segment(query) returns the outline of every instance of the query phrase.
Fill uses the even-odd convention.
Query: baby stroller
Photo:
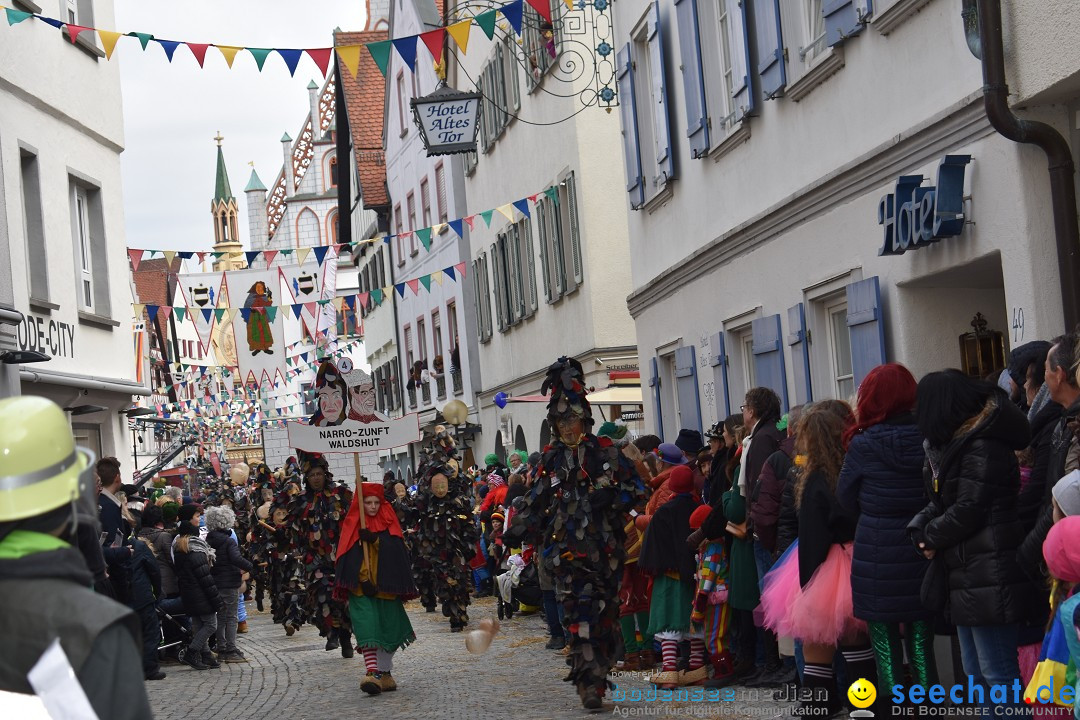
[[[172,615],[158,606],[156,610],[158,615],[161,634],[158,646],[158,652],[159,658],[174,654],[179,662],[183,662],[184,653],[193,636],[190,627],[190,622],[185,615]]]

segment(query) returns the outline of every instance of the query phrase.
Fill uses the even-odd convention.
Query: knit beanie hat
[[[1073,470],[1062,478],[1053,486],[1052,494],[1063,514],[1067,517],[1080,515],[1080,470]]]
[[[490,517],[491,521],[499,520],[501,522],[505,522],[505,516],[500,512],[493,512]]]
[[[494,453],[490,453],[485,455],[484,462],[486,467],[494,466],[499,464],[499,460],[498,456]]]
[[[689,493],[693,491],[694,487],[693,480],[693,474],[688,465],[680,465],[673,468],[669,474],[668,485],[670,490],[677,494]]]
[[[170,525],[176,521],[181,506],[175,502],[169,501],[161,505],[162,520],[165,524]]]
[[[178,520],[181,524],[189,523],[194,516],[202,511],[202,509],[199,505],[193,504],[181,506],[177,514]]]
[[[1052,577],[1065,582],[1075,583],[1080,582],[1080,517],[1072,516],[1063,519],[1055,524],[1049,532],[1043,546],[1043,554]]]

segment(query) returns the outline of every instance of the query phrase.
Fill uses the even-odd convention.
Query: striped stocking
[[[689,663],[689,670],[697,670],[705,665],[705,644],[702,638],[693,637],[690,641],[691,645]]]
[[[678,641],[673,639],[661,639],[662,661],[662,669],[666,672],[677,672]]]
[[[367,672],[373,674],[378,672],[377,655],[376,648],[368,647],[363,647],[362,651]]]

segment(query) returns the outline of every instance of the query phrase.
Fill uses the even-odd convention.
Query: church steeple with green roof
[[[214,138],[217,142],[217,157],[216,174],[215,193],[214,198],[215,202],[220,201],[227,201],[234,198],[231,188],[223,155],[222,146],[222,141],[224,138],[219,134]]]
[[[236,199],[233,195],[229,181],[222,148],[222,137],[219,131],[214,139],[217,143],[215,194],[210,208],[213,216],[215,241],[213,246],[214,252],[229,253],[214,263],[214,269],[236,269],[243,266],[242,257],[243,248],[239,240],[238,223],[238,207]]]

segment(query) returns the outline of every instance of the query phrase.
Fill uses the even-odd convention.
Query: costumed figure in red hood
[[[347,595],[349,612],[357,644],[364,657],[366,672],[360,688],[371,696],[398,689],[391,673],[394,653],[414,642],[416,638],[403,602],[418,596],[410,571],[410,560],[397,514],[386,499],[383,484],[363,482],[353,498],[341,530],[341,537],[337,549],[337,595]]]
[[[419,491],[407,505],[408,524],[415,529],[414,552],[414,572],[424,605],[432,612],[436,603],[441,603],[444,616],[448,618],[452,632],[461,632],[467,624],[472,572],[469,560],[474,556],[479,533],[474,521],[470,501],[470,481],[459,473],[457,459],[447,456],[442,448],[428,448],[428,455],[419,468]]]
[[[527,542],[539,547],[540,561],[554,581],[564,617],[563,622],[570,635],[570,653],[566,661],[571,669],[565,680],[574,683],[585,709],[600,710],[607,685],[606,677],[623,652],[618,596],[625,555],[625,514],[640,502],[645,491],[631,461],[622,455],[609,439],[591,435],[592,418],[580,362],[562,356],[549,368],[540,393],[550,393],[547,419],[556,432],[550,446],[545,448],[537,479],[502,539],[509,548]]]

